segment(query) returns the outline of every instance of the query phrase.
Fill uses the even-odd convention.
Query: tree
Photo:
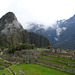
[[[33,43],[31,46],[31,49],[34,49],[35,47],[35,45]]]
[[[26,49],[28,50],[33,49],[36,47],[34,46],[36,45],[32,44],[33,45],[25,43],[23,45],[21,42],[21,44],[10,46],[8,49],[8,53],[10,54],[14,54],[15,51],[27,50]]]

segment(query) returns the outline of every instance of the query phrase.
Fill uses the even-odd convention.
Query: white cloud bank
[[[0,17],[9,11],[10,11],[14,12],[17,17],[19,21],[23,26],[25,28],[27,24],[27,23],[31,22],[35,22],[39,24],[44,24],[45,26],[49,26],[50,25],[51,26],[56,20],[65,19],[69,18],[70,17],[75,14],[75,0],[0,0]]]

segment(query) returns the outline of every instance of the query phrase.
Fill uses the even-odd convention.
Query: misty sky
[[[51,25],[57,20],[63,19],[67,19],[74,15],[75,13],[75,0],[0,0],[0,17],[1,17],[6,13],[10,11],[15,13],[16,17],[17,17],[19,22],[21,23],[24,28],[26,27],[27,23],[31,23],[32,22],[40,24],[43,24],[47,26]]]

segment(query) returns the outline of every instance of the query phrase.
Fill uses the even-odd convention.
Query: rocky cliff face
[[[12,44],[10,45],[21,43],[23,42],[23,35],[25,35],[25,31],[21,25],[18,21],[15,15],[13,14],[15,13],[9,12],[5,14],[0,20],[0,31],[2,35],[3,37],[4,35],[4,39],[10,44],[8,45]],[[26,37],[28,37],[27,35]],[[26,40],[26,42],[27,42],[27,41]]]

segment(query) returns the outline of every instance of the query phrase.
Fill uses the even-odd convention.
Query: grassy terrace
[[[0,62],[4,62],[4,60],[0,59]]]
[[[40,55],[40,56],[49,58],[57,60],[65,61],[71,63],[75,63],[75,61],[73,61],[69,59],[64,58],[54,57],[44,55]]]
[[[6,63],[4,60],[0,59],[0,62],[6,65],[10,65],[10,63]]]
[[[7,65],[8,65],[12,68],[10,69],[13,69],[16,74],[17,75],[21,75],[17,73],[22,70],[24,70],[22,71],[26,74],[24,75],[64,75],[62,74],[67,75],[74,75],[72,74],[71,74],[57,70],[43,66],[42,66],[35,64],[26,64],[22,63],[17,65],[12,65],[11,67],[9,63],[4,63],[6,62],[0,59],[0,61],[1,63],[2,61],[5,65],[1,65],[0,66],[2,67],[6,67],[4,66]],[[69,59],[64,58],[54,57],[44,55],[40,55],[41,57],[52,58],[50,59],[55,59],[55,61],[51,60],[44,59],[42,58],[38,58],[38,60],[40,60],[53,63],[58,64],[64,66],[64,68],[69,68],[67,69],[75,70],[75,67],[71,67],[66,64],[62,62],[56,61],[58,60],[65,61],[71,63],[75,63],[75,61],[73,61]],[[5,75],[14,75],[11,73],[6,69],[2,70],[0,70],[0,74],[5,73],[7,74]],[[20,58],[17,59],[31,59],[33,58],[25,58],[20,57]],[[9,57],[9,55],[2,55],[5,57]],[[10,57],[13,58],[17,58],[15,57]],[[28,53],[28,55],[29,55],[29,54]],[[34,55],[33,54],[33,56],[34,56]],[[33,59],[33,60],[34,60],[35,59]]]
[[[6,63],[4,60],[0,59],[1,65],[0,63],[0,72],[2,69],[1,68],[6,68],[7,64],[8,66],[12,65],[10,63]],[[1,74],[0,73],[0,75],[1,75]]]
[[[0,65],[0,67],[6,67],[4,65]]]
[[[38,58],[38,60],[46,61],[49,62],[61,65],[65,66],[63,67],[66,68],[70,69],[75,70],[75,67],[71,67],[66,64],[60,62],[49,60]]]
[[[13,75],[13,73],[11,73],[5,68],[4,70],[0,70],[0,75],[3,75],[1,74],[5,73],[5,75]]]
[[[42,66],[35,64],[26,64],[22,63],[17,65],[13,65],[12,64],[11,69],[13,69],[13,70],[16,74],[17,75],[22,75],[18,73],[20,72],[18,71],[22,71],[26,74],[24,75],[74,75],[72,74],[71,74],[64,72],[54,69]],[[2,73],[7,73],[4,75],[14,75],[11,73],[6,69],[5,69],[1,71],[0,70],[0,74],[2,75]]]
[[[44,48],[37,48],[38,51],[43,50],[48,50],[50,49]]]
[[[17,57],[11,57],[8,55],[1,55],[4,57],[16,58]],[[32,58],[28,58],[20,57],[17,59],[30,59]],[[30,54],[25,54],[28,55]],[[33,54],[32,56],[34,56]]]
[[[7,57],[11,57],[7,54],[3,55],[1,56]]]
[[[20,59],[30,59],[34,60],[34,58],[25,58],[21,57],[17,58],[15,57],[11,57],[9,58]]]

